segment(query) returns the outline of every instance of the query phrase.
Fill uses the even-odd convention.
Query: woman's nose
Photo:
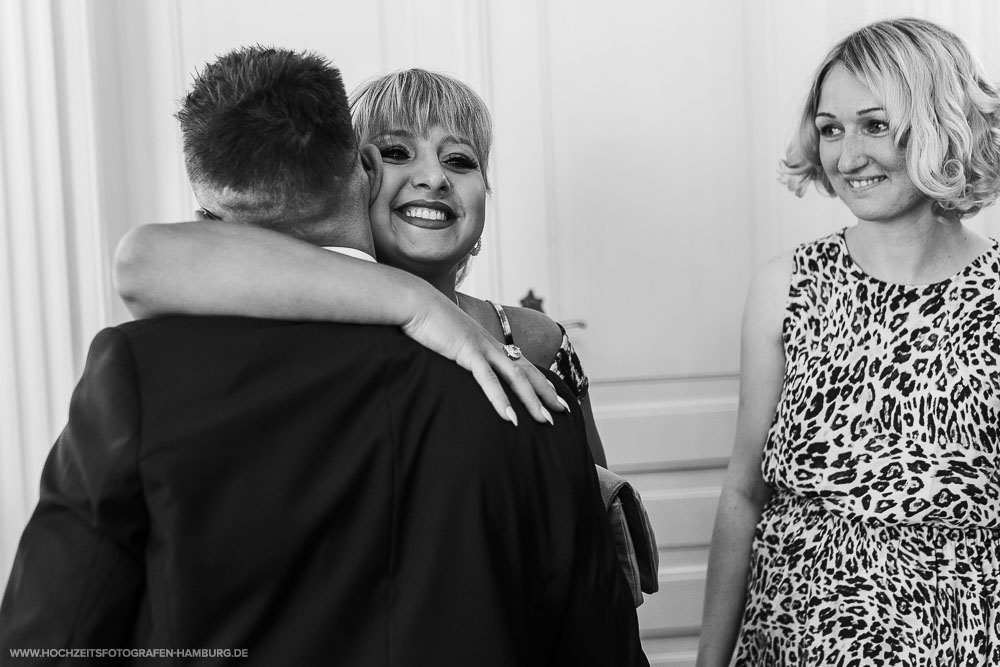
[[[844,136],[841,142],[841,150],[838,161],[838,170],[842,173],[850,173],[859,170],[867,164],[867,155],[865,151],[863,138],[848,134]]]
[[[443,189],[447,189],[450,185],[447,174],[437,158],[428,156],[417,160],[413,163],[413,170],[411,176],[411,183],[414,187],[421,188],[427,188],[433,191],[438,191]]]

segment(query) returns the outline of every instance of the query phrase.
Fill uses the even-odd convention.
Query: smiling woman
[[[831,50],[819,68],[783,166],[789,187],[800,195],[811,181],[843,201],[857,220],[856,226],[804,245],[764,267],[751,286],[745,312],[737,441],[719,506],[711,550],[699,665],[728,665],[735,648],[735,665],[928,664],[996,665],[1000,659],[1000,615],[995,608],[1000,550],[1000,430],[1000,379],[995,371],[1000,353],[1000,247],[970,230],[961,222],[1000,195],[1000,94],[957,36],[925,20],[899,19],[875,23],[848,36]]]
[[[456,79],[421,69],[408,69],[373,79],[361,85],[352,95],[352,115],[360,144],[373,143],[379,148],[386,172],[383,189],[370,212],[378,258],[422,276],[455,300],[454,290],[463,277],[470,253],[479,244],[485,221],[486,194],[490,192],[488,171],[492,140],[492,121],[485,103],[471,88]],[[446,226],[419,222],[435,218],[429,212],[413,216],[403,209],[412,204],[426,210],[440,210],[448,216]],[[456,211],[432,191],[454,190],[447,198],[461,209]],[[448,230],[443,234],[419,234],[416,229]],[[403,180],[411,176],[411,188],[405,188]],[[450,260],[456,253],[460,261],[453,265]],[[417,196],[412,202],[405,201],[407,196]],[[421,266],[420,256],[430,263]]]
[[[996,89],[978,62],[957,36],[932,23],[916,20],[900,20],[869,25],[835,47],[820,65],[800,117],[798,132],[782,164],[788,187],[801,196],[812,181],[829,194],[839,195],[821,157],[822,147],[818,134],[829,124],[822,119],[831,115],[823,106],[822,93],[827,90],[826,105],[832,104],[835,91],[838,102],[856,104],[854,109],[844,109],[841,124],[850,117],[874,116],[895,148],[905,155],[906,171],[914,186],[931,199],[939,211],[952,211],[960,218],[970,216],[996,200],[1000,175],[1000,148],[993,139],[997,110]],[[861,52],[858,43],[865,40],[872,52]],[[830,130],[831,139],[844,131],[835,125]],[[829,90],[833,86],[850,90]]]
[[[376,252],[379,260],[423,278],[451,299],[495,337],[510,346],[517,344],[532,363],[548,367],[565,379],[581,402],[591,450],[597,463],[606,467],[606,458],[589,401],[587,379],[565,329],[540,312],[524,308],[505,307],[456,291],[469,261],[481,245],[489,183],[486,175],[492,140],[492,124],[486,104],[470,87],[453,77],[420,69],[396,71],[363,84],[352,95],[351,105],[355,128],[361,144],[372,143],[379,149],[383,166],[382,186],[369,211]]]
[[[594,462],[606,467],[606,459],[588,397],[589,382],[564,328],[540,312],[524,308],[508,308],[455,291],[469,258],[476,253],[483,231],[489,186],[486,174],[492,139],[490,115],[482,100],[469,86],[451,77],[419,69],[393,72],[362,85],[351,97],[351,115],[361,152],[376,183],[370,190],[368,217],[379,262],[408,272],[429,283],[505,346],[513,360],[521,351],[530,363],[549,368],[567,382],[580,403]],[[252,267],[248,258],[263,247],[252,235],[220,230],[214,237],[210,224],[190,231],[179,225],[153,243],[143,233],[129,240],[141,262],[118,262],[119,285],[131,285],[127,295],[132,311],[141,316],[174,313],[215,313],[356,322],[357,315],[332,307],[319,286],[329,281],[329,271],[319,268],[304,285],[293,280],[292,272],[306,270],[296,254],[300,243],[289,238],[273,239]],[[378,312],[400,295],[379,293],[366,301],[367,315]],[[254,281],[232,281],[232,277],[250,271]],[[243,243],[241,251],[229,254],[222,249]],[[335,287],[345,293],[354,288],[341,282]],[[320,297],[311,303],[308,294]],[[287,293],[297,295],[290,303]]]
[[[451,299],[495,337],[510,346],[517,344],[532,363],[550,368],[565,380],[580,400],[590,447],[596,462],[606,467],[606,459],[589,402],[587,379],[565,329],[540,312],[524,308],[508,308],[456,291],[471,256],[477,253],[483,231],[489,182],[486,176],[492,141],[492,125],[489,112],[481,97],[463,82],[442,74],[417,68],[390,73],[361,85],[351,96],[352,116],[360,144],[374,143],[383,159],[382,186],[369,211],[376,252],[379,260],[423,278]]]

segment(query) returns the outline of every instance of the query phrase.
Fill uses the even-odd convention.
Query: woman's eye
[[[875,134],[883,134],[889,131],[889,126],[886,121],[878,120],[873,120],[868,123],[868,129],[870,133]]]
[[[842,134],[842,130],[838,125],[829,124],[818,128],[819,133],[822,137],[827,138],[836,138]]]
[[[402,162],[409,158],[409,152],[404,147],[396,145],[392,145],[390,146],[380,147],[380,153],[383,160],[391,162]]]
[[[471,171],[478,168],[478,162],[472,157],[462,154],[451,154],[444,158],[444,162],[451,167],[460,170]]]

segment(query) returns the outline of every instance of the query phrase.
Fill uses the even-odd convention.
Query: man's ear
[[[373,144],[365,144],[360,149],[360,156],[364,170],[369,180],[369,207],[373,204],[379,193],[382,185],[383,171],[383,165],[380,153],[377,147]]]

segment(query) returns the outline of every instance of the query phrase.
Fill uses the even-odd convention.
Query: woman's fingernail
[[[508,406],[506,410],[506,414],[509,420],[516,426],[518,425],[517,417],[515,412],[511,406]]]
[[[569,406],[566,402],[561,396],[557,396],[557,399],[559,403],[563,406],[566,411],[570,411],[570,407]]]
[[[541,406],[541,410],[544,417],[550,425],[554,425],[554,421],[552,416],[550,412],[543,406]]]

